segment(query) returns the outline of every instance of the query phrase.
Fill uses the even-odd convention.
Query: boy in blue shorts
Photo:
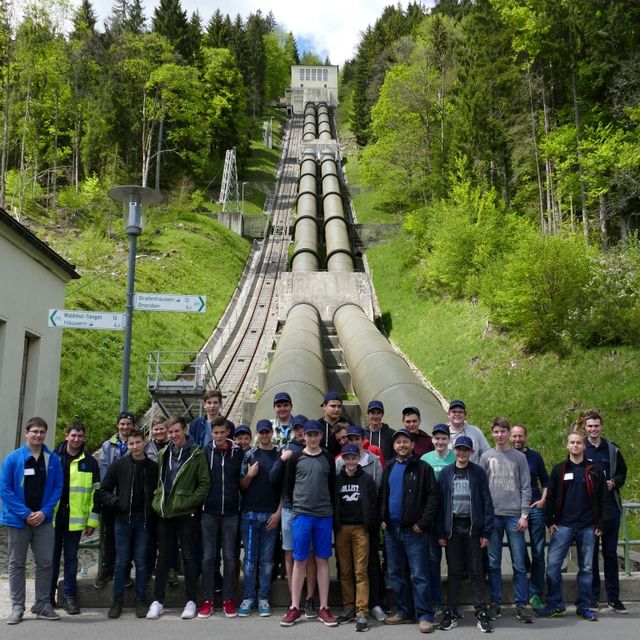
[[[291,606],[280,622],[281,626],[293,626],[300,618],[300,602],[306,567],[312,541],[317,565],[317,576],[320,604],[318,616],[326,626],[337,626],[337,621],[328,608],[329,574],[328,560],[331,556],[331,547],[333,524],[333,503],[336,474],[334,458],[325,450],[321,448],[322,428],[318,421],[308,420],[304,426],[306,445],[302,450],[292,456],[286,469],[285,484],[292,507],[294,517],[291,524],[293,545],[293,565],[291,596]]]

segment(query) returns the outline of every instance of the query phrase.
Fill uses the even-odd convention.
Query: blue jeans
[[[409,529],[402,529],[396,526],[387,525],[384,534],[385,546],[387,554],[389,585],[395,592],[397,615],[406,619],[412,619],[417,616],[419,620],[428,620],[433,622],[434,618],[431,596],[431,587],[429,577],[429,547],[428,536],[426,532],[416,533]],[[409,568],[409,574],[405,570],[405,565]]]
[[[431,591],[432,602],[434,606],[439,606],[443,603],[441,584],[441,571],[442,549],[439,544],[438,539],[438,535],[434,533],[428,533],[429,557],[429,576]]]
[[[135,586],[136,598],[144,599],[146,592],[147,568],[146,564],[149,539],[149,531],[145,524],[145,516],[141,514],[132,514],[128,522],[120,519],[116,519],[114,527],[116,546],[116,557],[113,588],[113,599],[122,599],[124,595],[125,576],[128,571],[132,550],[135,569]]]
[[[528,581],[525,566],[525,555],[526,545],[524,533],[516,531],[519,516],[505,516],[495,515],[495,527],[490,539],[488,552],[489,558],[489,574],[490,596],[491,602],[499,604],[502,602],[502,576],[501,572],[502,554],[502,540],[506,532],[511,557],[513,572],[515,601],[516,605],[525,605],[528,601]]]
[[[619,572],[617,551],[618,537],[621,517],[621,513],[616,508],[607,530],[600,539],[596,539],[594,547],[593,568],[592,599],[599,600],[600,592],[600,581],[598,551],[600,546],[602,549],[606,598],[607,602],[613,601],[619,599]]]
[[[547,568],[547,606],[554,608],[563,608],[562,585],[562,564],[571,544],[575,540],[577,549],[578,561],[577,585],[578,589],[576,604],[578,610],[589,608],[591,599],[592,571],[593,554],[596,540],[593,527],[589,527],[577,529],[571,527],[559,526],[552,536],[548,547]]]
[[[531,549],[531,564],[529,586],[529,597],[535,595],[542,597],[544,588],[545,568],[545,536],[546,532],[545,517],[544,509],[534,508],[529,511],[529,522],[528,527]]]
[[[65,599],[75,598],[77,593],[78,552],[82,531],[68,531],[68,512],[65,513],[59,513],[56,518],[54,550],[53,553],[51,594],[52,601],[55,597],[60,568],[61,556],[64,553],[63,583],[63,594]]]
[[[238,527],[238,514],[226,515],[214,515],[202,512],[201,519],[202,547],[203,551],[202,562],[202,585],[203,599],[213,601],[216,563],[218,560],[218,548],[222,548],[223,568],[223,600],[232,599],[235,589],[236,563],[236,547]]]
[[[272,513],[266,512],[243,512],[241,516],[241,533],[244,549],[244,589],[243,598],[255,601],[256,591],[256,576],[258,572],[258,599],[269,599],[271,590],[274,549],[279,536],[278,526],[268,532],[266,528],[267,522]]]

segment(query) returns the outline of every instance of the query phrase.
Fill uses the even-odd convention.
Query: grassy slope
[[[486,311],[480,305],[448,300],[432,300],[417,296],[412,276],[414,249],[408,237],[401,235],[388,243],[368,250],[367,254],[380,304],[390,336],[433,384],[448,398],[463,398],[470,408],[470,420],[488,433],[490,422],[495,415],[505,415],[513,422],[521,422],[529,426],[531,447],[541,450],[549,466],[564,457],[564,435],[581,410],[597,407],[605,412],[605,434],[621,446],[630,471],[622,497],[627,501],[640,501],[640,462],[637,435],[640,422],[640,401],[638,390],[640,352],[629,347],[589,349],[577,349],[568,357],[561,359],[552,354],[535,355],[524,353],[518,341],[511,336],[494,333],[488,324]],[[355,146],[351,143],[343,104],[341,134],[348,155],[345,166],[350,187],[355,191],[354,202],[359,222],[388,222],[391,218],[383,209],[376,193],[360,184],[359,163]]]

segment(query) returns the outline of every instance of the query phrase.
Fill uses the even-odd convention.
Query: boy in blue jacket
[[[58,456],[47,448],[44,442],[49,425],[41,418],[33,417],[27,423],[25,429],[25,445],[10,453],[4,460],[0,474],[0,497],[2,501],[2,512],[0,516],[0,524],[7,527],[9,556],[9,583],[12,607],[7,624],[19,624],[22,620],[25,608],[25,567],[28,549],[32,548],[36,565],[35,588],[35,603],[31,610],[38,618],[57,620],[61,617],[54,610],[50,600],[50,593],[55,535],[52,522],[56,506],[62,494],[63,484],[62,468]]]

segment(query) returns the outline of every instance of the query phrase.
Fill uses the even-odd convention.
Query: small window
[[[308,81],[310,81],[311,77],[310,69],[307,68],[305,71],[305,79]]]
[[[300,71],[300,81],[304,81],[304,69],[301,68]]]
[[[328,69],[323,69],[323,79],[326,83],[328,80]]]
[[[311,76],[312,81],[316,81],[316,77],[317,71],[314,67],[314,69],[312,69],[312,78]]]

